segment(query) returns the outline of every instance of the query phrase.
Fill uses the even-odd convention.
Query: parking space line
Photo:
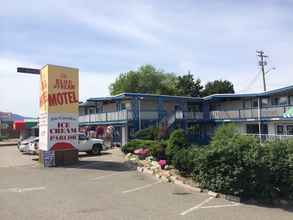
[[[112,173],[114,174],[109,174],[101,176],[96,177],[91,179],[92,180],[98,180],[113,176],[122,175],[121,173]]]
[[[181,216],[182,214],[182,216],[187,214],[195,210],[200,208],[201,207],[205,204],[212,200],[214,197],[210,197],[204,200],[204,201],[193,207],[184,211],[185,212],[180,213]]]
[[[0,192],[7,192],[20,193],[24,192],[37,191],[44,190],[47,188],[44,186],[39,186],[41,187],[37,187],[21,188],[16,188],[18,187],[5,189],[0,189]]]
[[[148,188],[149,188],[157,184],[162,183],[162,181],[157,181],[157,182],[149,184],[139,187],[127,190],[122,192],[124,194],[133,192]]]
[[[220,205],[208,206],[200,207],[201,209],[216,208],[232,207],[233,207],[242,205],[239,203],[234,203],[232,204]]]

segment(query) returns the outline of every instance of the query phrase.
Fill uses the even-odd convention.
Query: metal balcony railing
[[[133,112],[129,110],[120,110],[122,111],[109,112],[105,112],[93,114],[91,114],[79,116],[79,122],[82,123],[106,122],[127,121],[132,120],[133,118]],[[174,120],[178,119],[197,120],[203,119],[203,113],[201,112],[189,112],[177,111],[171,116],[175,118],[174,119]],[[141,111],[138,117],[142,120],[158,120],[159,118],[159,111]]]
[[[123,110],[121,111],[111,112],[107,112],[92,114],[87,115],[79,116],[79,122],[82,123],[102,122],[123,121],[132,120],[132,113],[131,111]]]
[[[248,119],[257,119],[259,116],[259,112],[258,108],[254,108],[250,109],[245,109],[233,110],[215,111],[211,111],[210,114],[210,119],[217,120],[227,120]],[[260,117],[263,118],[273,118],[284,117],[284,113],[285,113],[291,108],[293,108],[293,106],[277,106],[275,107],[269,107],[261,108],[260,111]]]
[[[204,119],[204,117],[203,112],[184,112],[184,118],[188,120],[200,120]]]
[[[293,135],[285,135],[269,134],[253,134],[245,133],[245,135],[252,136],[253,136],[262,140],[286,140],[293,139]]]

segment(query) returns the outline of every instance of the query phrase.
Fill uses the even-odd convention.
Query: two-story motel
[[[234,122],[242,133],[262,135],[262,138],[272,137],[287,138],[293,136],[293,86],[290,86],[265,92],[246,94],[217,94],[201,98],[197,97],[173,96],[136,93],[123,93],[115,96],[99,98],[90,98],[85,102],[80,104],[80,126],[92,130],[96,130],[100,127],[105,126],[112,126],[115,131],[114,133],[117,141],[123,144],[133,137],[136,131],[152,126],[162,126],[169,130],[173,127],[178,127],[182,128],[201,139],[208,139],[218,125],[229,122]]]

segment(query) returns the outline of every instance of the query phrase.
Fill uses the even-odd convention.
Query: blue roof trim
[[[128,97],[135,98],[143,97],[144,98],[160,98],[173,100],[176,99],[196,101],[200,101],[203,99],[199,97],[180,96],[162,95],[155,94],[141,93],[122,93],[115,96],[104,97],[92,98],[91,98],[86,101],[99,101],[116,100],[123,99]]]
[[[264,92],[255,93],[231,94],[215,94],[201,98],[201,97],[178,96],[164,95],[153,94],[145,93],[122,93],[114,96],[102,97],[94,98],[90,98],[86,101],[111,101],[124,99],[128,97],[131,98],[137,98],[141,97],[148,98],[159,98],[173,100],[187,100],[197,102],[213,100],[221,99],[226,98],[236,98],[255,97],[259,97],[268,96],[274,94],[276,94],[289,91],[289,90],[293,90],[293,85],[289,86]]]
[[[203,100],[208,101],[208,100],[212,100],[224,98],[237,98],[254,97],[262,97],[271,95],[281,93],[286,92],[290,90],[293,90],[293,86],[288,86],[286,87],[285,87],[268,91],[264,92],[255,93],[237,94],[214,94],[209,96],[203,97]]]

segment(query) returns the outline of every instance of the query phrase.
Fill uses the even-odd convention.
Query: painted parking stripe
[[[115,173],[113,174],[109,174],[101,176],[96,177],[91,179],[92,180],[98,180],[113,176],[122,175],[121,173]]]
[[[214,197],[210,197],[204,200],[204,201],[193,207],[189,209],[188,209],[185,211],[179,214],[181,215],[185,215],[195,210],[200,208],[201,207],[205,204],[212,200]]]
[[[209,206],[199,207],[202,209],[217,208],[232,207],[240,206],[242,204],[238,203],[231,203],[233,204],[219,205]]]
[[[139,187],[127,190],[122,192],[124,194],[133,192],[148,188],[149,188],[160,183],[162,183],[162,181],[157,181],[157,182],[149,184]]]
[[[5,192],[20,193],[34,191],[38,191],[45,190],[46,188],[45,186],[41,186],[39,187],[34,187],[24,188],[20,188],[14,187],[16,188],[1,189],[0,192]]]

